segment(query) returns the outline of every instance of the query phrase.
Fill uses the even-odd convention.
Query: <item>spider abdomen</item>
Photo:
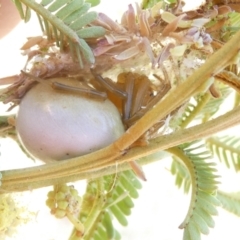
[[[120,137],[124,133],[124,129],[119,112],[115,106],[108,100],[99,100],[80,95],[75,93],[62,91],[56,91],[48,84],[37,84],[25,95],[20,104],[19,110],[16,121],[16,127],[20,140],[25,148],[32,156],[45,162],[56,160],[64,160],[93,152],[110,144]],[[80,83],[73,83],[68,79],[57,79],[59,82],[73,85],[77,85]]]

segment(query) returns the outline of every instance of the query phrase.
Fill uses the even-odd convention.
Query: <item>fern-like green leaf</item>
[[[171,4],[175,4],[173,5],[177,4],[177,0],[166,0],[168,1],[164,0],[142,0],[142,8],[145,9],[149,9],[153,7],[158,3],[163,3],[161,4],[167,5],[167,7]]]
[[[191,179],[192,189],[191,200],[187,215],[182,223],[178,228],[184,229],[183,240],[190,240],[201,239],[201,234],[209,234],[209,228],[214,227],[214,222],[212,216],[217,215],[216,207],[220,204],[215,195],[217,188],[218,181],[217,180],[218,176],[213,173],[217,171],[214,166],[214,163],[210,162],[211,155],[210,152],[205,149],[203,144],[196,142],[189,144],[185,144],[177,148],[172,148],[167,150],[184,163],[185,168],[184,170],[183,165],[178,164],[174,164],[175,171],[171,171],[174,173],[177,173],[177,177],[180,179],[180,183],[185,181],[188,185]],[[184,175],[186,172],[187,168],[189,174]],[[179,182],[177,186],[180,186]]]
[[[182,128],[183,128],[187,127],[192,121],[198,119],[202,119],[205,121],[215,114],[219,109],[221,105],[224,101],[229,95],[232,91],[231,89],[227,87],[222,87],[224,88],[220,88],[221,96],[220,98],[212,98],[209,92],[191,99],[191,101],[187,104],[181,117],[176,120],[173,121],[178,123],[172,123]]]
[[[79,62],[82,68],[83,66],[83,60],[93,64],[95,60],[93,53],[90,47],[87,43],[85,39],[88,38],[97,38],[105,34],[104,28],[97,26],[91,26],[91,22],[97,18],[97,13],[93,12],[88,12],[91,6],[91,4],[82,0],[42,0],[39,4],[35,1],[29,0],[14,0],[21,17],[27,21],[30,19],[30,9],[34,11],[38,16],[40,23],[42,29],[49,39],[56,41],[56,45],[61,48],[67,45],[63,43],[67,41],[68,45],[72,47],[72,53],[75,53],[73,57],[78,59]],[[23,4],[26,8],[25,12],[24,10]]]
[[[84,196],[83,200],[82,211],[80,214],[79,220],[82,222],[87,229],[87,231],[84,239],[121,239],[120,235],[113,225],[113,219],[115,219],[122,225],[126,227],[128,223],[127,218],[131,213],[131,210],[134,206],[133,199],[138,198],[138,190],[142,187],[140,182],[132,171],[128,170],[120,173],[116,176],[117,175],[112,175],[106,176],[102,178],[102,184],[103,185],[99,184],[99,179],[92,181],[88,183],[87,190]],[[75,240],[75,233],[74,231],[70,239]],[[89,221],[91,223],[89,226]]]
[[[236,171],[240,171],[240,138],[238,137],[228,136],[224,136],[222,137],[212,137],[206,140],[207,145],[208,147],[212,152],[212,153],[216,154],[220,161],[224,163],[228,168],[233,167]]]
[[[24,12],[24,8],[22,4],[19,0],[13,0],[14,3],[19,13],[21,18],[26,22],[30,19],[31,15],[30,15],[31,13],[27,7],[25,11]],[[29,12],[26,12],[27,11]]]
[[[240,29],[240,13],[236,11],[236,12],[234,11],[228,14],[228,20],[226,24],[222,27],[222,32],[221,36],[222,40],[226,41],[234,34]]]
[[[86,0],[86,2],[90,3],[92,7],[97,6],[100,2],[100,0]]]
[[[179,188],[183,187],[185,193],[188,193],[190,189],[191,183],[191,181],[189,173],[186,168],[184,164],[178,160],[179,159],[173,156],[173,159],[171,167],[171,173],[176,176],[175,183]]]
[[[211,97],[209,93],[206,93],[206,94],[199,96],[197,100],[194,104],[190,102],[187,106],[181,118],[181,122],[179,126],[183,128],[185,128],[192,120],[196,118],[199,113],[204,107],[210,99]]]
[[[240,192],[228,193],[222,191],[218,191],[217,197],[219,200],[221,204],[221,207],[230,212],[240,217]]]
[[[203,108],[198,116],[198,117],[206,119],[208,119],[216,113],[220,108],[222,104],[228,96],[232,93],[232,89],[228,87],[224,86],[219,89],[221,94],[221,97],[217,98],[211,98]]]

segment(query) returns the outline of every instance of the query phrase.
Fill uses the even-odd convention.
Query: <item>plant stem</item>
[[[84,223],[84,235],[82,239],[89,239],[88,236],[89,234],[92,235],[92,231],[94,231],[93,227],[96,222],[96,220],[102,212],[106,201],[104,191],[104,182],[102,177],[94,181],[97,186],[95,194],[95,200],[93,205],[87,216],[87,218],[85,222]],[[78,230],[74,229],[69,239],[70,240],[78,239],[80,238],[76,238],[77,231]],[[83,203],[85,201],[88,201],[88,193],[86,196],[86,199],[83,199]],[[82,209],[86,210],[85,207],[82,207]],[[93,184],[93,182],[89,183],[92,184]]]
[[[187,129],[183,129],[168,135],[161,136],[150,141],[148,146],[142,147],[131,148],[127,153],[111,163],[101,165],[98,169],[93,170],[89,169],[85,171],[82,171],[81,167],[61,172],[54,172],[54,167],[57,167],[64,162],[51,163],[46,165],[24,169],[2,171],[2,186],[1,191],[2,193],[14,191],[21,191],[38,188],[51,185],[90,178],[95,178],[125,170],[129,168],[127,164],[123,164],[129,161],[135,160],[171,147],[173,147],[183,143],[192,141],[210,136],[220,131],[239,124],[240,114],[240,107],[237,108],[215,119]],[[93,153],[97,155],[99,151],[107,151],[108,147]],[[88,158],[88,155],[80,157],[79,160]],[[47,171],[53,168],[52,173]],[[151,159],[150,162],[157,160],[158,159]],[[147,165],[148,160],[144,160]],[[65,161],[64,164],[69,163]],[[64,167],[63,170],[67,170]]]

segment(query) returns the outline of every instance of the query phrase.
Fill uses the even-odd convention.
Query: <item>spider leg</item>
[[[130,114],[128,119],[125,119],[125,124],[129,127],[135,123],[149,108],[144,107],[142,106],[146,106],[147,102],[151,99],[153,98],[152,93],[152,91],[149,92],[150,86],[151,85],[149,79],[148,80],[146,76],[137,75],[135,73],[135,81],[131,107],[131,114]]]
[[[57,82],[52,82],[51,86],[52,86],[53,89],[66,91],[76,93],[86,94],[86,95],[95,97],[99,98],[103,100],[107,99],[107,94],[105,92],[101,92],[91,88],[85,88],[75,87],[64,84]]]
[[[104,89],[108,90],[109,94],[110,100],[114,100],[116,103],[116,97],[120,98],[121,100],[120,104],[117,104],[120,109],[124,124],[132,116],[133,111],[137,111],[141,106],[142,100],[145,94],[146,90],[140,91],[143,94],[139,94],[135,93],[140,89],[136,85],[137,81],[136,79],[141,75],[129,72],[127,73],[122,73],[118,75],[117,83],[114,83],[110,78],[104,78],[100,75],[96,73],[91,68],[91,72],[95,79]],[[135,160],[129,163],[132,169],[137,176],[144,181],[146,181],[146,178],[142,169],[140,165],[139,166]],[[140,140],[136,142],[136,146],[142,145],[146,145],[145,138],[143,143],[142,137]],[[135,96],[139,96],[137,99],[137,103],[135,100]],[[136,102],[136,106],[132,103]],[[139,84],[137,85],[142,86],[143,84]],[[146,87],[142,89],[149,89]],[[146,80],[144,84],[146,85]],[[134,108],[133,110],[133,106],[135,106]],[[122,87],[123,84],[123,89]]]
[[[91,72],[92,74],[98,82],[108,90],[111,92],[115,93],[118,96],[123,99],[126,99],[128,97],[126,92],[124,91],[120,88],[111,80],[107,78],[104,78],[100,75],[95,73],[93,69],[91,69]]]
[[[125,91],[127,92],[127,96],[129,96],[124,100],[123,111],[123,121],[124,121],[130,118],[131,110],[133,99],[133,95],[134,85],[135,81],[133,76],[131,75],[132,76],[127,75],[127,78],[125,82]]]
[[[37,82],[41,84],[45,84],[49,85],[55,90],[59,90],[68,92],[77,93],[89,96],[98,98],[102,100],[103,100],[107,99],[107,95],[105,92],[101,92],[89,87],[90,86],[77,87],[64,84],[60,83],[56,81],[49,80],[49,81],[43,79],[32,75],[26,72],[22,71],[21,71],[23,74]]]
[[[122,103],[123,110],[122,108],[123,116],[123,120],[124,122],[128,120],[130,118],[133,111],[135,95],[138,88],[136,87],[137,79],[138,78],[135,78],[140,76],[138,74],[134,74],[130,72],[128,73],[123,73],[119,76],[118,77],[118,81],[122,81],[124,82],[125,90],[127,94],[128,97],[125,99],[123,99],[123,105]],[[130,161],[129,164],[131,167],[133,171],[141,180],[146,181],[146,178],[144,173],[140,165],[135,161]],[[139,101],[144,97],[142,95],[137,103],[138,103],[139,106]],[[136,145],[140,146],[139,145],[137,140]],[[142,142],[142,138],[141,137],[140,142]],[[143,142],[146,144],[146,141]],[[136,106],[135,109],[137,109]]]
[[[141,76],[139,79],[139,80],[136,85],[135,85],[138,90],[134,92],[133,102],[132,105],[131,116],[132,116],[138,112],[142,107],[144,104],[144,100],[149,91],[150,85],[149,79],[145,76]]]
[[[135,161],[130,161],[129,164],[134,172],[141,180],[146,181],[147,181],[147,180],[143,171],[142,167]]]

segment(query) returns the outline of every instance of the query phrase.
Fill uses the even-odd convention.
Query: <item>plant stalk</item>
[[[95,178],[129,169],[127,162],[141,158],[152,154],[181,144],[186,142],[190,142],[199,139],[205,138],[221,131],[237,125],[239,124],[240,114],[240,107],[238,107],[221,116],[207,122],[186,129],[182,129],[173,133],[166,135],[164,135],[150,141],[148,145],[144,147],[136,147],[129,150],[125,155],[118,158],[110,164],[103,164],[99,169],[83,171],[79,168],[75,168],[74,171],[68,172],[68,176],[59,174],[55,174],[44,175],[47,165],[51,165],[51,167],[62,163],[52,163],[45,165],[24,169],[2,171],[2,185],[0,192],[3,193],[17,191],[23,191],[61,183],[91,178]],[[152,161],[156,161],[159,159],[150,159],[151,160],[144,159],[138,163],[144,162],[144,164],[151,163]],[[35,174],[31,177],[28,178],[21,176],[28,174],[31,176],[31,172]],[[97,155],[99,151],[104,151],[110,147],[107,147],[94,153]],[[81,157],[86,159],[86,156]]]

